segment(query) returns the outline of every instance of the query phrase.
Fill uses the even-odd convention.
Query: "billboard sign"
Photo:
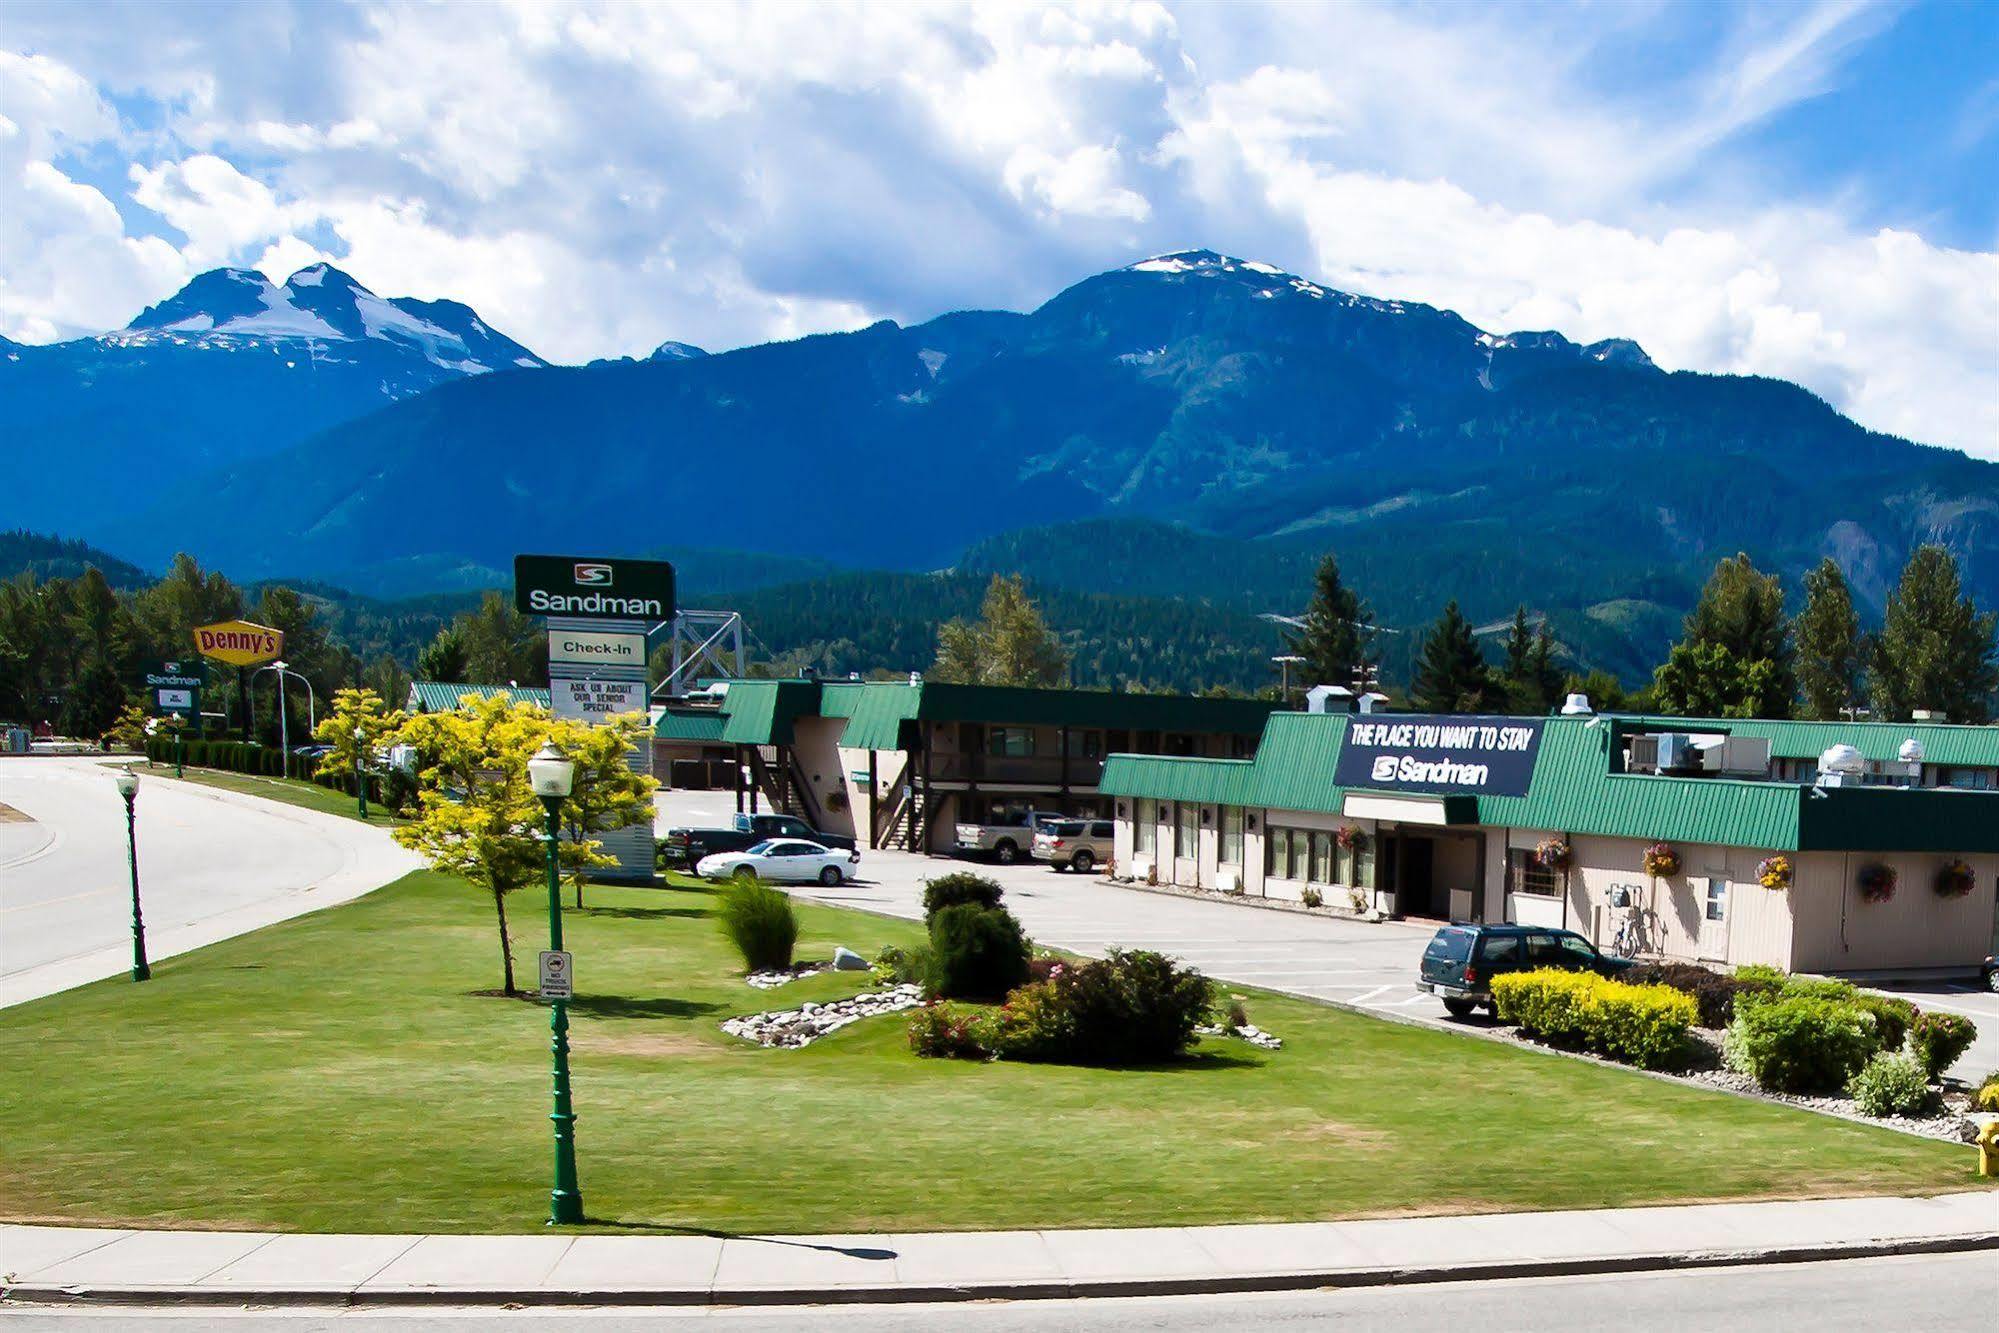
[[[516,555],[515,560],[516,609],[527,614],[585,619],[661,622],[675,617],[675,568],[668,562],[595,557]]]
[[[284,638],[282,631],[242,620],[233,620],[200,627],[194,631],[194,644],[202,655],[237,667],[248,667],[275,660],[283,654]]]
[[[1499,796],[1526,796],[1542,732],[1542,720],[1489,716],[1425,715],[1360,715],[1350,720],[1334,772],[1334,783],[1347,788],[1426,793],[1462,793]]]

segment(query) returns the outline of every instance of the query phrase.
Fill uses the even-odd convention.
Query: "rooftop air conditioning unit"
[[[1923,744],[1918,740],[1912,737],[1904,740],[1898,750],[1898,759],[1904,764],[1919,765],[1924,761],[1925,751]]]
[[[1630,771],[1655,771],[1659,766],[1659,738],[1655,735],[1648,734],[1631,737],[1627,766]]]
[[[1771,760],[1771,741],[1764,737],[1730,736],[1724,741],[1719,754],[1720,771],[1733,774],[1767,775]]]
[[[1697,769],[1702,766],[1702,758],[1691,735],[1684,733],[1661,733],[1656,737],[1657,747],[1657,766],[1660,771],[1683,771]]]
[[[1857,748],[1849,744],[1840,743],[1827,748],[1820,756],[1817,785],[1829,787],[1860,785],[1866,768],[1865,758]]]

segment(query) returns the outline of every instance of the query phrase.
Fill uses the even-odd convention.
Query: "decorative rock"
[[[838,946],[835,951],[832,964],[833,969],[837,971],[867,971],[870,966],[867,960],[857,953],[843,946]]]
[[[829,969],[832,965],[823,961],[794,965],[790,970],[752,972],[746,978],[746,982],[754,988],[767,990],[783,985],[794,979],[818,974]]]
[[[769,1012],[728,1019],[721,1024],[722,1031],[767,1047],[798,1048],[861,1018],[915,1008],[923,1003],[922,988],[913,984],[902,984],[886,990],[867,992],[846,999],[824,1003],[808,1002],[796,1010]]]
[[[1280,1050],[1283,1044],[1281,1039],[1252,1025],[1231,1028],[1225,1025],[1199,1025],[1194,1031],[1203,1036],[1231,1036],[1264,1050]]]

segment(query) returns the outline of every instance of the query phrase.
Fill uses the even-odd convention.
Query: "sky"
[[[491,324],[554,361],[643,354],[669,338],[716,349],[971,308],[1030,309],[1085,276],[1169,250],[1203,247],[1274,264],[1348,291],[1446,306],[1492,332],[1555,328],[1580,341],[1630,336],[1664,367],[1790,378],[1872,428],[1999,459],[1999,4],[1829,0],[1752,4],[1587,0],[1533,4],[1385,3],[751,3],[235,4],[0,0],[0,335],[40,343],[118,327],[204,269],[235,264],[282,277],[327,258],[382,295],[466,300]]]

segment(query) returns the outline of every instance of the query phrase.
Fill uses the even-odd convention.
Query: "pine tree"
[[[1531,626],[1526,607],[1518,606],[1509,630],[1505,648],[1506,658],[1503,674],[1508,707],[1526,715],[1546,714],[1562,695],[1563,675],[1554,661],[1555,643],[1544,621],[1539,627]]]
[[[1847,583],[1838,565],[1828,557],[1804,577],[1806,600],[1795,626],[1797,655],[1796,670],[1805,716],[1819,720],[1838,720],[1856,703],[1866,646]]]
[[[434,639],[419,652],[415,665],[415,677],[420,680],[448,683],[463,683],[467,681],[468,658],[463,640],[455,628],[449,627],[439,630]]]
[[[1789,623],[1783,612],[1784,595],[1778,577],[1759,572],[1745,553],[1719,561],[1684,624],[1684,635],[1668,662],[1673,677],[1661,683],[1655,672],[1660,708],[1671,713],[1695,698],[1721,707],[1697,711],[1738,717],[1789,718],[1797,687]],[[1687,687],[1697,674],[1699,683]]]
[[[1047,687],[1065,684],[1069,658],[1026,593],[1020,576],[993,576],[985,595],[979,622],[971,624],[955,619],[939,627],[936,657],[929,676],[938,682]]]
[[[1373,612],[1366,602],[1343,582],[1335,555],[1328,553],[1320,561],[1315,576],[1315,591],[1298,632],[1286,635],[1288,651],[1306,659],[1299,674],[1306,684],[1326,684],[1355,689],[1358,669],[1376,664],[1371,649],[1374,635]]]
[[[1411,700],[1423,711],[1437,713],[1484,712],[1494,707],[1499,690],[1471,627],[1454,599],[1424,638],[1411,689]]]
[[[1883,628],[1874,645],[1870,674],[1872,700],[1877,713],[1890,720],[1907,720],[1916,708],[1941,712],[1954,722],[1984,723],[1992,717],[1994,692],[1999,690],[1999,614],[1979,611],[1971,596],[1962,592],[1957,562],[1943,546],[1923,545],[1913,553],[1886,605]]]

